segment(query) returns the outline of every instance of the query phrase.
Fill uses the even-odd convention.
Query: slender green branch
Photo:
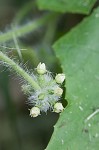
[[[48,22],[49,21],[54,18],[57,18],[55,17],[59,15],[56,13],[51,13],[46,15],[45,15],[40,18],[35,20],[34,22],[34,20],[31,22],[25,25],[18,27],[15,28],[14,26],[14,30],[11,30],[5,33],[0,35],[0,42],[3,42],[13,39],[13,33],[14,33],[16,37],[20,37],[30,32],[32,32],[43,25],[47,24]]]
[[[30,85],[35,89],[35,90],[40,89],[39,85],[35,82],[31,76],[26,72],[17,64],[12,60],[4,54],[1,52],[0,53],[0,60],[2,60],[4,62],[15,71],[17,72],[15,73],[17,73],[25,79],[29,84]]]

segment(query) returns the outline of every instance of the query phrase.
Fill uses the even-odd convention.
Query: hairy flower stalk
[[[11,59],[7,56],[1,52],[0,53],[0,59],[3,63],[4,65],[10,67],[11,68],[15,71],[16,71],[17,74],[19,74],[19,76],[23,77],[30,85],[32,87],[36,90],[39,90],[40,88],[40,87],[29,74],[25,71],[17,64]]]
[[[60,99],[63,93],[63,89],[61,89],[61,85],[65,79],[65,75],[64,74],[60,74],[56,75],[55,80],[52,75],[52,74],[47,71],[44,63],[39,63],[36,69],[36,74],[30,74],[24,70],[17,64],[7,56],[1,52],[0,53],[0,59],[3,63],[6,66],[11,68],[20,76],[24,78],[24,83],[22,86],[22,91],[26,94],[28,95],[28,103],[31,107],[30,112],[30,116],[32,117],[36,117],[41,114],[39,113],[42,112],[48,112],[46,111],[51,110],[54,112],[59,113],[63,111],[64,109],[62,103],[58,102]]]

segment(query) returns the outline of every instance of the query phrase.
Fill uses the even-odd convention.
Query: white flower
[[[54,89],[54,94],[58,96],[61,96],[63,94],[63,90],[59,87],[58,87]]]
[[[46,67],[45,64],[40,62],[37,67],[37,70],[38,74],[42,74],[41,75],[46,73],[47,69],[46,71]]]
[[[61,104],[63,103],[57,102],[54,106],[54,112],[59,113],[63,111],[64,109],[63,105]]]
[[[51,110],[57,113],[61,112],[64,109],[61,103],[58,103],[59,100],[63,93],[63,89],[61,88],[61,84],[59,86],[58,83],[61,83],[65,80],[65,75],[63,74],[57,74],[55,78],[56,79],[54,79],[52,74],[46,70],[46,68],[45,64],[40,62],[37,67],[36,69],[36,73],[34,74],[35,73],[30,74],[30,75],[39,86],[39,88],[34,88],[34,86],[28,84],[27,81],[23,86],[22,84],[22,89],[28,96],[28,104],[33,107],[30,110],[30,115],[31,117],[35,117],[39,116],[41,112],[45,112],[45,113],[49,110]]]
[[[62,84],[64,82],[65,78],[65,74],[57,74],[55,78],[55,79],[57,83]]]
[[[40,115],[40,109],[37,107],[32,107],[30,110],[30,116],[33,117],[38,117],[36,116]]]

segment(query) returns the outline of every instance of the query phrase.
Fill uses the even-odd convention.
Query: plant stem
[[[5,63],[15,71],[17,72],[15,73],[17,73],[25,79],[29,84],[30,85],[36,90],[40,89],[40,87],[33,79],[30,75],[26,72],[17,64],[7,56],[1,52],[0,53],[0,60],[1,60]]]
[[[9,31],[5,33],[0,35],[0,42],[3,42],[13,39],[13,33],[14,33],[16,37],[20,37],[30,32],[32,32],[43,25],[47,24],[51,19],[56,18],[56,16],[60,15],[56,13],[51,13],[46,15],[45,15],[40,18],[35,20],[36,21],[32,20],[34,21],[28,23],[28,24],[18,27],[15,27],[14,25],[14,30],[9,30]]]

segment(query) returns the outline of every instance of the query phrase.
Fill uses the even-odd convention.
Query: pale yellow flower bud
[[[37,72],[42,75],[43,74],[45,74],[47,70],[46,71],[46,67],[45,64],[40,62],[37,67]]]
[[[30,110],[30,116],[33,117],[38,117],[36,116],[40,115],[40,109],[37,107],[32,107]]]
[[[57,74],[55,78],[55,79],[57,83],[62,84],[64,82],[65,78],[65,74]]]
[[[63,90],[59,87],[58,87],[54,89],[54,94],[58,95],[56,96],[61,96],[63,94]]]
[[[64,109],[63,105],[61,104],[63,103],[57,102],[54,106],[54,112],[59,113],[63,111]]]

